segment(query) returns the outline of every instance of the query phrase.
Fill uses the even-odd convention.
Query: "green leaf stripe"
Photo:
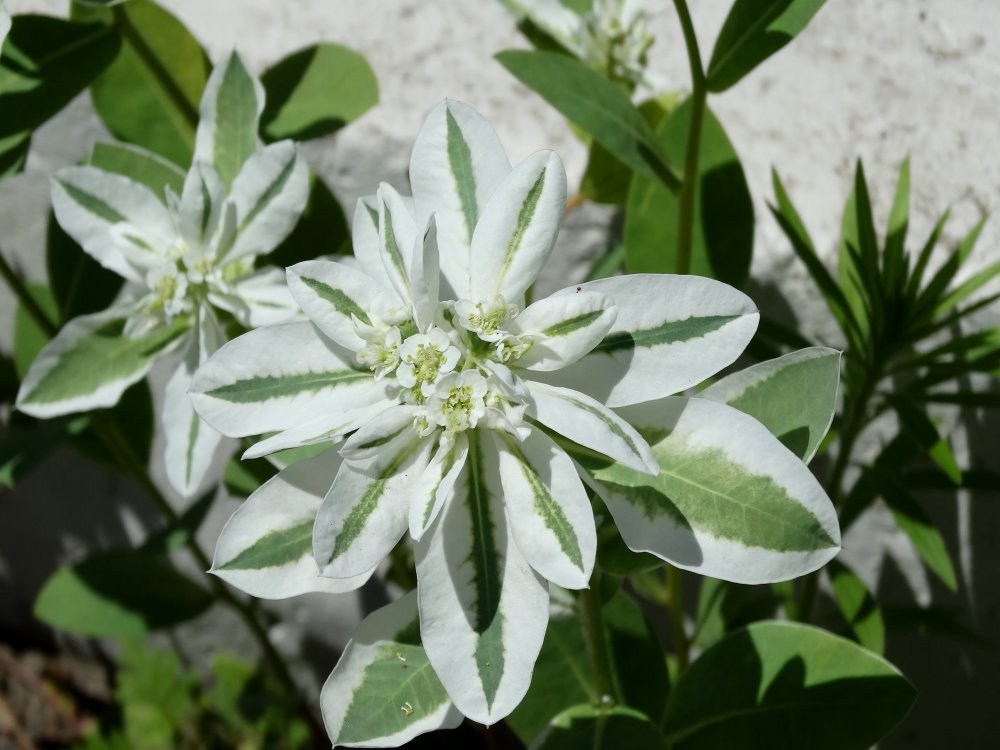
[[[419,619],[414,620],[382,646],[364,670],[360,682],[354,691],[337,738],[338,744],[349,743],[368,744],[374,737],[389,737],[405,730],[413,723],[434,713],[449,700],[447,694],[430,664],[419,638]]]
[[[113,208],[104,201],[96,196],[77,187],[69,182],[59,181],[59,183],[71,198],[77,202],[81,207],[100,218],[110,223],[117,223],[127,221],[126,217]]]
[[[385,247],[391,262],[397,273],[407,287],[409,287],[409,278],[406,272],[402,256],[395,236],[391,213],[388,205],[384,205],[385,217]]]
[[[643,454],[642,450],[632,437],[626,432],[622,428],[620,424],[608,418],[607,414],[592,405],[561,393],[549,392],[554,396],[596,417],[611,430],[613,434],[622,439],[633,453],[641,459]]]
[[[318,372],[309,372],[286,375],[256,376],[224,385],[206,392],[206,394],[233,403],[257,403],[277,398],[292,397],[305,392],[315,392],[329,388],[333,388],[372,378],[370,373],[352,369],[334,371]]]
[[[313,519],[309,519],[287,528],[269,532],[241,552],[229,561],[219,566],[217,570],[257,570],[281,566],[293,563],[312,552]]]
[[[472,543],[469,560],[474,570],[472,582],[476,592],[473,610],[475,617],[474,629],[478,635],[475,657],[488,707],[492,707],[504,671],[503,618],[500,610],[501,588],[501,559],[496,545],[495,526],[491,511],[491,497],[484,479],[483,459],[477,432],[469,430],[468,479],[468,493],[466,507],[470,515]]]
[[[585,313],[556,323],[542,330],[543,334],[550,337],[559,337],[568,335],[578,330],[586,328],[602,316],[605,310],[601,309]]]
[[[201,420],[197,413],[192,412],[189,428],[187,448],[185,454],[185,477],[187,482],[190,482],[193,460],[193,453],[200,429]]]
[[[531,223],[544,188],[546,169],[543,169],[527,194],[519,212],[514,231],[508,243],[502,263],[501,270],[497,277],[497,287],[499,287],[516,254]]]
[[[813,514],[769,476],[749,473],[744,467],[735,464],[722,450],[693,448],[668,438],[652,448],[661,466],[659,477],[649,478],[616,464],[597,472],[595,476],[601,481],[627,489],[622,492],[623,499],[640,507],[650,519],[667,515],[679,524],[746,545],[782,552],[811,551],[838,546]]]
[[[741,316],[693,316],[686,319],[677,321],[668,321],[656,327],[634,331],[623,331],[609,335],[594,348],[593,352],[609,353],[640,348],[647,348],[697,339],[717,330]]]
[[[478,218],[478,207],[476,195],[476,185],[471,152],[462,132],[450,109],[446,107],[446,140],[449,165],[456,184],[456,189],[462,206],[467,232],[466,243],[470,243]]]
[[[351,298],[344,291],[335,288],[319,280],[310,277],[302,276],[300,280],[318,296],[332,305],[339,313],[348,317],[355,316],[365,324],[371,325],[370,319],[366,312]]]
[[[221,178],[226,185],[230,185],[246,161],[257,150],[257,99],[253,82],[237,55],[232,53],[218,90],[215,104],[216,114],[216,129],[213,140],[213,162]]]
[[[239,232],[241,232],[254,221],[259,214],[282,192],[296,165],[297,153],[293,150],[291,157],[281,171],[264,192],[258,201],[248,213],[239,226]]]
[[[583,558],[576,535],[562,508],[554,499],[548,489],[535,470],[510,436],[498,432],[506,447],[518,461],[522,472],[532,491],[534,507],[546,526],[556,537],[563,552],[578,569],[584,570]]]

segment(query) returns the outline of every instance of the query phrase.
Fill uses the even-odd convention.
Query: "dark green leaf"
[[[961,484],[961,471],[949,444],[939,433],[937,428],[926,413],[908,399],[889,394],[886,398],[897,414],[904,429],[916,440],[920,446],[930,457],[952,480],[956,486]]]
[[[85,415],[76,417],[39,421],[32,421],[31,425],[23,426],[8,425],[6,434],[0,440],[0,485],[12,490],[70,436],[78,433],[88,425],[88,419]]]
[[[363,56],[344,46],[331,43],[322,43],[299,51],[280,61],[261,76],[266,92],[266,103],[261,122],[262,135],[269,141],[287,139],[304,140],[329,135],[362,115],[378,102],[378,85],[373,71]]]
[[[861,645],[873,652],[883,655],[885,646],[885,628],[880,608],[865,584],[851,569],[838,561],[834,560],[826,567],[834,590],[835,599],[845,619]]]
[[[910,180],[910,162],[908,156],[902,164],[886,232],[886,238],[884,256],[884,275],[887,289],[892,290],[893,296],[900,297],[906,278],[906,265],[905,244],[909,222]]]
[[[239,456],[235,456],[227,462],[224,472],[223,481],[228,492],[238,497],[248,497],[265,482],[277,473],[277,469],[266,459],[258,459],[240,460]]]
[[[909,711],[917,692],[891,664],[849,641],[808,625],[779,622],[760,622],[730,635],[702,654],[680,678],[672,692],[664,730],[672,750],[717,750],[724,747],[745,750],[773,750],[777,748],[808,748],[812,750],[866,750],[892,730]]]
[[[623,541],[620,533],[606,510],[598,527],[598,544],[597,559],[599,567],[604,571],[615,576],[628,576],[659,568],[667,563],[663,560],[648,553],[637,553],[630,549]]]
[[[19,380],[23,378],[37,355],[48,342],[50,337],[21,304],[15,311],[12,352],[14,367]],[[46,286],[29,282],[27,288],[37,304],[52,322],[57,319],[56,304],[51,290]]]
[[[597,258],[593,262],[585,278],[585,282],[617,275],[623,268],[625,260],[625,248],[623,242],[618,242]]]
[[[139,550],[145,553],[169,554],[180,549],[193,540],[210,509],[215,496],[215,487],[188,506],[176,519],[151,535],[144,541]]]
[[[738,287],[746,283],[753,250],[754,217],[752,201],[739,158],[720,123],[710,109],[706,109],[700,146],[698,187],[696,193],[691,273],[713,277]],[[633,179],[628,198],[624,238],[629,272],[671,273],[675,269],[679,208],[679,199],[656,181],[638,175]],[[691,114],[691,101],[687,100],[673,111],[657,130],[656,137],[669,159],[675,163],[683,162]]]
[[[46,267],[53,294],[57,303],[58,313],[55,317],[62,323],[80,315],[101,311],[110,306],[122,288],[124,281],[122,277],[102,266],[79,246],[59,225],[51,210],[48,219],[46,245]]]
[[[555,716],[542,735],[530,745],[530,750],[579,750],[584,747],[590,750],[667,750],[667,744],[657,727],[643,713],[622,707],[596,708],[588,704],[581,704],[567,709]]]
[[[893,633],[908,633],[923,636],[941,636],[983,645],[992,645],[992,642],[965,621],[965,612],[959,608],[933,607],[885,607],[884,614],[887,628]]]
[[[200,98],[211,68],[210,62],[198,42],[176,17],[150,0],[131,0],[127,4],[111,9],[86,9],[74,6],[73,15],[113,22],[123,38],[121,50],[111,66],[92,84],[91,92],[95,110],[115,137],[153,151],[185,168],[191,163]]]
[[[524,84],[538,93],[569,120],[587,132],[609,152],[635,172],[651,179],[658,179],[671,190],[678,190],[680,184],[649,127],[632,103],[625,91],[577,60],[555,52],[509,50],[496,54],[497,60]]]
[[[705,650],[733,631],[759,620],[773,618],[780,603],[771,587],[744,585],[703,577],[699,593],[695,633],[691,642],[700,649]]]
[[[731,87],[761,63],[789,43],[797,34],[801,32],[822,6],[826,0],[736,0],[732,7],[715,44],[707,72],[709,91],[720,92]]]
[[[193,618],[205,611],[213,601],[208,592],[177,571],[165,557],[155,554],[130,551],[115,551],[96,554],[76,564],[59,568],[46,582],[35,603],[34,616],[54,628],[82,635],[104,637],[139,636],[153,630],[172,626]]]

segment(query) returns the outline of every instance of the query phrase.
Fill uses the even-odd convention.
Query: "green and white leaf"
[[[227,343],[199,369],[192,384],[191,395],[196,411],[210,424],[225,435],[239,437],[294,428],[325,414],[332,414],[374,403],[385,398],[385,385],[376,382],[370,372],[356,369],[353,354],[335,344],[308,322],[292,322],[254,330]]]
[[[225,334],[210,308],[201,307],[198,324],[181,359],[166,385],[161,415],[164,435],[164,459],[167,478],[173,488],[184,497],[192,497],[197,493],[217,458],[220,446],[224,441],[227,452],[232,453],[233,443],[225,441],[220,433],[202,421],[194,410],[188,393],[194,373],[201,364],[225,342]]]
[[[723,378],[699,393],[698,397],[725,403],[757,419],[790,450],[807,463],[811,460],[831,425],[837,404],[841,352],[823,347],[809,347],[750,367]]]
[[[462,433],[449,440],[441,439],[430,462],[421,474],[410,503],[409,518],[409,528],[412,539],[418,541],[433,523],[442,509],[454,495],[457,481],[467,459],[469,447],[467,438]]]
[[[211,572],[237,588],[253,596],[269,599],[280,599],[311,592],[339,593],[353,590],[363,585],[374,572],[374,568],[353,578],[337,579],[320,577],[312,552],[313,526],[320,506],[342,461],[335,449],[328,449],[319,455],[287,467],[259,488],[237,509],[224,528],[217,543]]]
[[[820,568],[840,551],[840,533],[835,508],[809,469],[756,420],[726,405],[697,398],[670,397],[661,401],[618,410],[649,442],[661,468],[657,478],[617,465],[596,469],[597,488],[611,512],[626,544],[636,552],[650,552],[679,567],[737,583],[766,583],[790,579]]]
[[[618,315],[608,334],[591,352],[576,363],[546,378],[546,382],[579,390],[612,407],[651,401],[680,392],[703,381],[734,361],[742,352],[756,331],[759,315],[753,303],[746,295],[723,283],[702,277],[670,275],[635,274],[587,282],[580,287],[581,291],[602,293],[614,302]],[[557,295],[575,294],[576,287],[570,287]]]
[[[200,105],[200,119],[196,135],[194,161],[204,161],[213,165],[226,186],[230,185],[245,163],[259,148],[258,132],[260,115],[264,106],[264,90],[260,81],[250,70],[238,52],[233,51],[216,65],[206,84]]]
[[[191,323],[188,317],[178,318],[170,325],[161,327],[140,338],[129,338],[124,335],[124,325],[132,308],[122,306],[91,315],[80,316],[67,323],[55,338],[36,357],[21,384],[16,405],[19,410],[34,417],[43,418],[113,406],[126,389],[143,378],[155,360],[182,345]]]
[[[103,171],[118,174],[131,179],[144,185],[156,194],[161,200],[165,201],[167,188],[179,195],[183,190],[185,179],[185,173],[172,162],[150,151],[127,143],[107,142],[99,142],[94,144],[87,164]]]
[[[578,589],[587,587],[593,568],[597,545],[595,524],[588,496],[572,461],[561,448],[537,428],[532,428],[527,438],[520,443],[506,433],[494,432],[496,450],[485,452],[487,477],[501,480],[489,489],[503,497],[508,511],[507,515],[515,542],[530,565],[542,576],[563,588]],[[496,467],[488,465],[496,458],[500,459]]]
[[[542,371],[559,370],[578,360],[594,348],[607,334],[614,322],[617,312],[612,302],[603,295],[591,292],[581,292],[570,295],[566,294],[547,297],[528,306],[512,321],[510,329],[513,334],[527,337],[532,342],[530,348],[511,364],[516,367]]]
[[[412,265],[413,254],[422,243],[418,245],[418,229],[406,200],[390,185],[382,183],[379,187],[376,199],[378,204],[379,228],[379,252],[384,269],[399,299],[408,302],[412,297],[409,270]]]
[[[445,298],[470,298],[470,254],[473,235],[480,216],[490,197],[512,169],[500,140],[488,121],[467,105],[453,100],[445,100],[428,115],[413,147],[409,170],[418,227],[423,226],[432,213],[436,215],[441,270],[446,289]]]
[[[469,431],[469,455],[452,498],[428,533],[416,545],[415,552],[422,640],[429,658],[453,702],[464,715],[483,724],[494,724],[515,708],[528,689],[533,666],[541,646],[548,618],[548,589],[545,581],[532,570],[512,538],[502,499],[492,488],[497,486],[497,476],[487,476],[497,459],[486,460],[484,453],[495,448],[475,431]]]
[[[483,208],[472,238],[470,275],[471,299],[479,302],[501,298],[517,302],[536,279],[552,251],[564,212],[567,191],[565,170],[559,157],[553,151],[539,151],[522,161],[503,180]]]
[[[369,196],[358,199],[352,221],[351,238],[355,257],[364,273],[376,281],[381,288],[389,290],[394,288],[382,262],[379,234],[379,211],[376,196]]]
[[[359,747],[396,747],[426,732],[457,727],[463,718],[453,705],[421,646],[416,592],[411,592],[368,616],[359,626],[322,690],[320,700],[327,732],[335,746]]]

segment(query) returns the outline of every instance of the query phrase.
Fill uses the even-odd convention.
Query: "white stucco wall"
[[[758,211],[754,279],[780,291],[807,331],[836,340],[830,320],[767,210],[772,165],[779,169],[820,249],[832,260],[843,200],[850,186],[855,158],[864,158],[880,224],[884,224],[900,160],[911,153],[913,177],[912,236],[922,241],[937,215],[950,204],[954,212],[944,238],[951,244],[982,214],[1000,208],[1000,95],[1000,4],[987,0],[831,0],[801,37],[731,91],[710,100],[741,156]],[[307,157],[347,207],[383,179],[403,188],[410,145],[426,112],[444,96],[462,99],[490,118],[515,161],[540,148],[554,148],[566,163],[572,186],[582,175],[586,154],[556,113],[491,59],[495,51],[524,44],[507,16],[489,0],[296,0],[162,0],[203,42],[213,59],[235,46],[260,70],[302,46],[327,39],[348,44],[364,54],[377,72],[382,103],[335,138],[307,144]],[[0,495],[0,594],[0,620],[25,616],[34,590],[58,559],[139,534],[150,516],[135,490],[63,452],[15,495]],[[1000,694],[998,657],[951,644],[903,640],[889,656],[911,670],[928,698],[891,747],[977,747],[976,712],[988,705],[980,695]],[[37,134],[26,174],[0,184],[0,248],[33,279],[43,280],[47,174],[82,157],[103,131],[84,96]],[[1000,565],[987,544],[997,537],[998,511],[965,496],[931,506],[946,524],[953,550],[960,543],[966,588],[957,603],[977,595],[979,627],[997,634]],[[913,586],[919,602],[941,601],[941,589],[927,580],[906,542],[883,513],[874,512],[866,532],[847,536],[845,556],[895,597]],[[358,600],[314,597],[283,606],[290,621],[278,634],[294,648],[304,631],[335,642],[358,616]],[[609,212],[584,208],[572,215],[546,279],[556,287],[605,245]],[[676,17],[668,12],[656,20],[652,66],[681,88],[687,84],[687,67]],[[706,59],[729,3],[718,1],[692,4]],[[1000,221],[987,226],[970,271],[1000,257]],[[971,440],[959,439],[984,461],[997,434],[995,421],[976,426]],[[7,0],[10,11],[65,14],[66,0]],[[9,350],[13,300],[0,291],[0,349]],[[212,636],[225,622],[187,629],[209,650],[230,639]],[[232,506],[217,507],[202,539],[208,548]],[[982,320],[997,322],[995,309]]]

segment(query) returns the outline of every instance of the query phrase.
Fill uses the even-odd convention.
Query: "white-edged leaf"
[[[790,579],[818,569],[840,551],[840,531],[835,509],[821,486],[805,465],[755,419],[727,405],[698,398],[673,397],[618,410],[646,437],[661,468],[656,478],[618,465],[596,469],[597,488],[608,506],[625,543],[636,552],[650,552],[679,567],[737,583],[767,583]]]
[[[456,100],[445,100],[428,115],[415,142],[411,156],[409,171],[418,225],[423,225],[432,213],[437,216],[441,271],[447,286],[444,297],[457,299],[470,297],[470,251],[474,230],[481,214],[493,192],[510,171],[510,164],[500,140],[489,122],[473,109]]]
[[[382,263],[379,236],[379,211],[376,196],[365,196],[358,199],[352,221],[352,242],[354,255],[362,271],[377,281],[382,288],[393,291],[393,285]]]
[[[533,666],[541,647],[548,618],[548,589],[544,580],[533,571],[512,539],[502,498],[490,489],[497,484],[485,475],[494,461],[485,461],[483,452],[494,449],[490,439],[468,430],[469,454],[454,495],[415,549],[422,640],[427,654],[453,702],[465,716],[488,725],[498,722],[518,705],[529,685]]]
[[[385,384],[378,384],[370,372],[356,368],[353,355],[322,334],[311,322],[291,322],[253,330],[227,343],[199,369],[192,384],[191,395],[195,408],[204,419],[225,435],[239,437],[289,429],[326,414],[333,414],[374,403],[385,398]]]
[[[148,269],[163,262],[176,241],[176,231],[166,207],[149,188],[129,178],[87,166],[61,169],[51,181],[53,210],[61,227],[103,266],[131,281],[143,284]]]
[[[260,115],[264,105],[264,91],[261,82],[250,70],[238,52],[233,51],[215,66],[206,84],[200,106],[200,119],[196,135],[194,161],[203,161],[213,165],[226,186],[230,185],[248,158],[257,151],[259,144],[258,132]]]
[[[530,305],[515,318],[510,327],[511,332],[523,336],[528,336],[532,342],[530,348],[512,364],[520,368],[543,371],[562,369],[585,355],[604,339],[614,323],[617,312],[612,302],[600,293],[582,292],[571,294],[565,294],[547,297]]]
[[[612,407],[623,406],[657,399],[680,392],[703,381],[734,361],[742,352],[756,331],[759,315],[753,303],[746,295],[723,283],[702,277],[662,274],[633,274],[589,282],[580,286],[582,290],[602,293],[614,302],[619,313],[607,336],[593,351],[574,364],[553,374],[547,381],[579,390]],[[575,287],[556,294],[575,294]]]
[[[34,417],[43,418],[113,406],[126,388],[144,377],[155,360],[180,346],[191,326],[190,317],[179,318],[139,338],[129,338],[124,335],[124,327],[131,308],[119,307],[75,318],[67,323],[53,340],[45,346],[32,363],[21,384],[16,405],[19,410]]]
[[[225,342],[225,335],[211,310],[203,306],[199,311],[198,325],[176,369],[167,382],[161,414],[164,437],[164,460],[167,478],[172,487],[184,497],[192,497],[198,492],[212,465],[224,436],[204,422],[195,412],[188,393],[193,376],[198,367]]]
[[[537,278],[553,248],[564,213],[566,198],[566,176],[561,160],[553,151],[539,151],[519,163],[498,186],[483,209],[472,238],[470,265],[471,300],[480,301],[502,298],[516,302]]]
[[[185,178],[182,191],[177,204],[177,211],[179,216],[178,229],[190,251],[201,254],[210,242],[219,225],[226,188],[215,169],[207,162],[195,161]]]
[[[410,207],[400,194],[389,184],[381,183],[376,197],[379,211],[379,250],[384,270],[399,298],[408,303],[412,297],[409,269],[411,268],[413,253],[418,246],[418,229]]]
[[[236,281],[233,285],[233,297],[241,303],[231,311],[241,324],[251,329],[283,322],[302,317],[289,289],[284,268],[266,267]]]
[[[312,553],[312,531],[318,510],[342,461],[334,449],[329,449],[318,455],[287,467],[258,488],[237,510],[226,524],[217,543],[211,572],[243,591],[259,598],[280,599],[311,592],[339,593],[353,590],[364,584],[373,572],[369,570],[353,578],[337,579],[324,578],[319,575]]]
[[[486,451],[488,478],[501,480],[490,490],[504,498],[508,518],[515,542],[528,563],[543,577],[564,588],[575,589],[586,588],[593,568],[597,545],[595,523],[589,499],[573,462],[566,453],[536,428],[532,428],[527,438],[519,443],[506,433],[494,432],[496,452]],[[496,467],[488,465],[496,458],[498,462]]]
[[[343,463],[331,488],[318,513],[313,536],[313,551],[322,575],[338,578],[353,576],[378,564],[385,558],[406,531],[413,486],[430,459],[432,441],[419,439],[412,433],[407,439],[398,439],[385,444],[377,462],[372,467],[349,461]]]
[[[421,242],[415,246],[410,262],[409,277],[411,281],[411,290],[414,319],[420,331],[426,331],[435,321],[439,305],[440,280],[439,249],[437,238],[437,225],[435,217],[431,216],[428,220]]]
[[[723,378],[699,393],[698,397],[725,403],[757,419],[797,456],[807,463],[811,460],[831,425],[837,405],[841,352],[823,347],[810,347],[759,363]]]
[[[362,407],[330,413],[280,432],[256,443],[246,450],[242,457],[246,459],[258,458],[283,450],[329,442],[338,442],[346,435],[362,426],[376,415],[396,404],[394,400],[385,399]]]
[[[346,460],[356,462],[365,462],[364,469],[370,473],[378,471],[395,462],[395,454],[417,438],[417,434],[413,427],[415,417],[423,410],[417,405],[400,404],[379,413],[371,418],[349,437],[341,449],[341,454]]]
[[[418,542],[436,518],[440,511],[453,495],[458,478],[468,456],[468,442],[465,436],[460,433],[450,440],[439,440],[437,448],[430,462],[421,474],[414,491],[409,510],[409,527],[411,537]]]
[[[655,456],[643,437],[626,421],[609,408],[586,395],[573,390],[525,380],[531,395],[527,413],[547,427],[578,444],[599,452],[636,471],[657,474],[659,469]]]
[[[456,727],[462,720],[433,669],[421,644],[416,592],[410,592],[398,600],[372,613],[361,623],[322,689],[320,700],[327,732],[335,746],[359,747],[396,747],[425,732]]]
[[[227,262],[246,256],[253,256],[268,253],[278,246],[294,229],[307,202],[309,191],[308,167],[292,141],[283,141],[265,147],[248,158],[232,183],[227,202],[236,208],[236,232],[231,240],[219,243],[218,256]]]
[[[334,261],[314,260],[301,262],[287,269],[288,288],[300,308],[325,334],[344,347],[356,351],[368,344],[354,332],[354,317],[369,327],[377,323],[369,316],[373,313],[384,319],[392,309],[400,306],[392,290],[383,289],[379,283],[363,272]]]

